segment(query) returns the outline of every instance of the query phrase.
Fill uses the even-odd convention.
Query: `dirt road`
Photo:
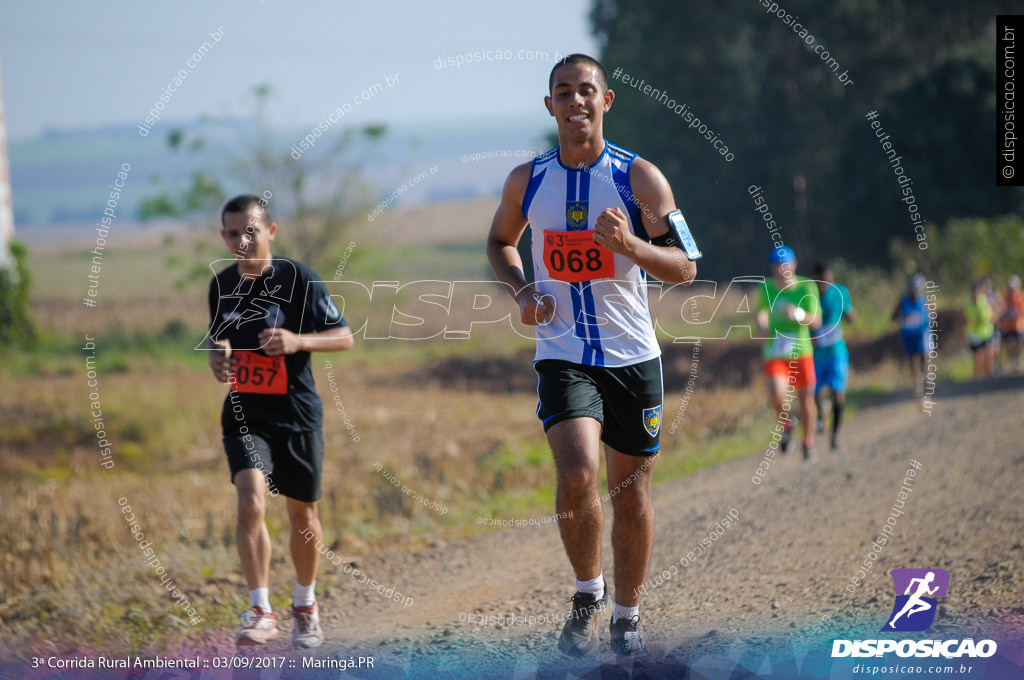
[[[599,658],[573,661],[558,654],[555,644],[574,583],[554,523],[498,529],[481,536],[409,554],[393,553],[358,561],[357,567],[381,583],[415,597],[408,608],[353,583],[322,603],[328,645],[309,658],[374,656],[374,668],[347,670],[354,677],[494,678],[657,677],[744,677],[748,671],[775,678],[779,673],[829,678],[831,640],[876,638],[893,604],[893,585],[887,571],[896,567],[941,568],[949,572],[951,585],[930,631],[910,637],[996,639],[1001,653],[1020,662],[1024,623],[1024,484],[1024,377],[1016,376],[990,383],[941,386],[930,416],[908,394],[892,397],[864,409],[846,423],[842,452],[820,451],[817,464],[803,463],[798,453],[773,458],[760,484],[752,483],[764,451],[656,488],[657,532],[650,572],[653,581],[641,611],[652,655],[618,665],[608,646],[605,622]],[[893,536],[876,554],[871,545],[889,519]],[[606,521],[604,563],[606,576],[612,571]],[[308,669],[303,677],[336,677],[336,671]],[[732,511],[739,521],[716,532],[716,525]],[[289,634],[267,651],[286,655]],[[701,555],[695,551],[711,533],[716,537]],[[872,567],[854,581],[866,559]]]

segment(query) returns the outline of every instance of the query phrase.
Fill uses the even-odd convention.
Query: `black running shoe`
[[[634,616],[630,618],[622,618],[610,624],[611,639],[610,641],[612,650],[619,655],[631,655],[635,653],[647,653],[648,649],[643,639],[643,631],[639,616]]]
[[[817,456],[814,449],[814,445],[805,443],[803,445],[803,457],[804,461],[813,463],[817,461]]]
[[[601,598],[589,593],[578,592],[571,598],[572,609],[562,631],[558,644],[559,650],[568,656],[581,657],[595,654],[599,646],[599,634],[595,619],[598,613],[606,608],[609,601],[606,584]]]
[[[782,453],[789,453],[792,449],[792,436],[795,426],[792,426],[787,429],[784,429],[781,436],[780,447]]]

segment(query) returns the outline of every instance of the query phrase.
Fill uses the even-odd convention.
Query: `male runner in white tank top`
[[[613,509],[614,605],[611,626],[611,648],[621,655],[645,650],[639,616],[640,589],[645,580],[654,533],[654,513],[650,495],[651,473],[658,450],[663,388],[660,355],[647,304],[646,274],[670,284],[693,282],[697,269],[674,240],[666,215],[676,208],[669,183],[654,165],[603,139],[603,117],[614,101],[603,66],[593,58],[575,53],[558,62],[551,73],[545,105],[557,124],[559,146],[510,172],[490,231],[487,253],[497,279],[513,289],[523,323],[536,326],[539,417],[543,423],[558,471],[556,505],[561,536],[577,579],[572,612],[562,631],[559,648],[571,657],[596,653],[599,643],[596,616],[609,602],[600,556],[603,515],[598,486],[602,442]],[[516,246],[530,223],[536,284],[528,287]]]

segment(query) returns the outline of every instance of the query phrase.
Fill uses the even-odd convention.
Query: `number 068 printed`
[[[552,279],[573,283],[614,277],[614,257],[612,252],[594,242],[594,230],[569,231],[545,230],[543,258],[546,267]]]

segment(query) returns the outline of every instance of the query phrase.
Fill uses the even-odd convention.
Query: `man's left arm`
[[[843,295],[843,301],[844,305],[843,312],[843,317],[848,323],[852,324],[856,322],[857,314],[856,309],[854,308],[847,288],[843,287],[842,291]]]
[[[269,356],[287,355],[302,351],[310,352],[317,351],[341,351],[351,349],[354,343],[354,339],[349,326],[342,326],[319,332],[307,333],[295,333],[283,328],[268,328],[261,332],[259,337],[262,349]]]
[[[808,280],[801,280],[804,294],[800,301],[799,307],[803,310],[805,314],[804,319],[799,322],[813,330],[820,328],[822,322],[821,305],[819,293],[817,285],[813,282]]]
[[[597,219],[595,229],[595,241],[609,250],[624,256],[634,262],[652,276],[666,283],[682,283],[687,286],[696,278],[696,263],[689,260],[681,248],[656,246],[633,234],[626,215],[619,208],[605,209]],[[670,228],[665,217],[676,208],[671,188],[658,168],[642,158],[637,158],[631,165],[629,178],[632,190],[638,202],[641,223],[649,238],[654,239],[667,234]]]

